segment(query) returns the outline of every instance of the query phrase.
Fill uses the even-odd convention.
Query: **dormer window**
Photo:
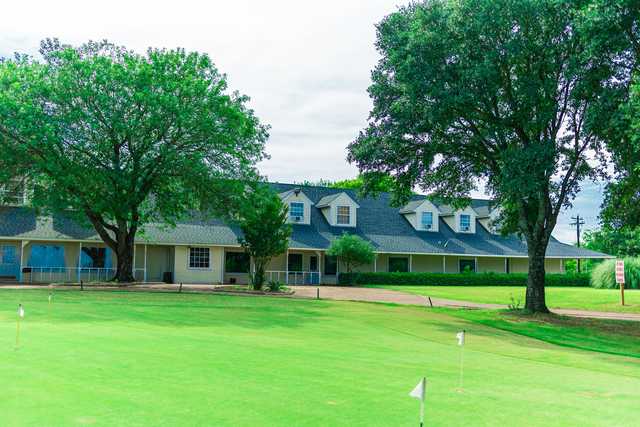
[[[421,225],[423,230],[431,230],[433,227],[433,213],[431,212],[422,212],[421,217]]]
[[[300,202],[291,202],[289,205],[289,217],[292,222],[302,222],[304,219],[304,203]]]
[[[471,230],[471,216],[467,214],[460,214],[459,219],[460,230],[464,232],[467,232]]]
[[[350,206],[337,206],[337,216],[336,221],[338,225],[349,225],[350,223]]]

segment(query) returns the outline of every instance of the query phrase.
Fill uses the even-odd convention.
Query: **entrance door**
[[[17,253],[17,246],[13,245],[0,245],[0,276],[10,277],[17,278],[19,271],[19,263]]]
[[[311,255],[309,258],[309,269],[310,273],[309,274],[308,283],[306,284],[315,285],[319,284],[319,278],[318,257],[315,255]]]
[[[468,272],[475,272],[476,270],[475,260],[464,259],[460,259],[459,262],[459,270],[461,273]]]

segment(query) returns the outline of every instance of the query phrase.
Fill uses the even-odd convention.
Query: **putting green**
[[[407,396],[423,374],[428,378],[426,412],[427,426],[525,425],[530,426],[636,426],[640,393],[640,359],[562,347],[425,308],[363,303],[185,294],[59,291],[49,311],[46,291],[5,291],[0,292],[0,385],[0,426],[66,426],[81,425],[110,426],[417,426],[418,401]],[[460,348],[456,345],[455,332],[466,328],[464,391],[458,392]],[[23,302],[26,314],[21,324],[21,347],[14,350],[17,303]]]

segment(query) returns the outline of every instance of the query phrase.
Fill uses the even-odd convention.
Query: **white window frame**
[[[293,217],[300,217],[300,219],[295,221],[296,222],[303,222],[305,218],[304,211],[305,213],[305,206],[304,202],[294,201],[293,201],[289,203],[289,220],[294,221]],[[300,205],[302,210],[302,211],[300,215],[294,215],[293,212],[293,207],[294,203],[296,205]]]
[[[433,212],[427,211],[422,211],[420,217],[420,227],[424,230],[430,231],[434,229],[434,223],[433,225],[434,217]],[[424,219],[425,215],[430,215],[431,219],[430,223],[430,227],[428,229],[425,225]]]
[[[340,226],[347,226],[351,224],[351,206],[347,205],[340,205],[336,206],[336,224]],[[342,216],[344,220],[345,214],[340,214],[340,212],[341,207],[347,210],[346,219],[348,220],[345,222],[341,222],[340,219]]]
[[[469,232],[472,230],[471,227],[471,215],[469,214],[460,214],[459,217],[459,228],[461,232]],[[463,218],[468,218],[468,223],[467,230],[464,229],[463,222]]]
[[[189,250],[187,262],[187,268],[190,270],[211,270],[211,248],[207,247],[189,247]],[[205,267],[192,266],[192,250],[202,251],[206,251],[207,257],[207,266]]]

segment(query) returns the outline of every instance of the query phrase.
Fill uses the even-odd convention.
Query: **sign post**
[[[625,275],[624,264],[624,260],[616,260],[615,273],[616,279],[616,283],[620,284],[621,296],[621,305],[623,306],[625,305],[624,300]]]

